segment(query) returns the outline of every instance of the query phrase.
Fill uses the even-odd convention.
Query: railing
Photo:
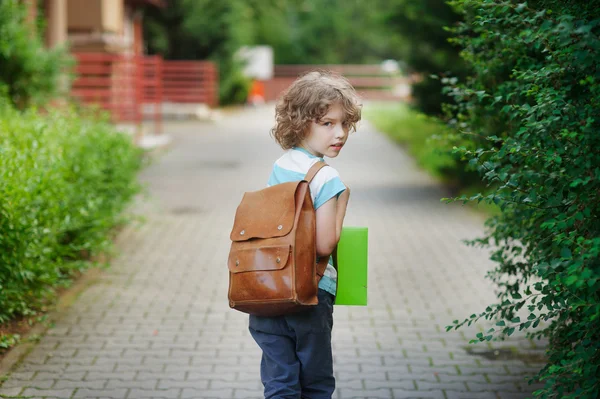
[[[218,76],[215,64],[211,62],[191,61],[165,61],[163,69],[163,79],[164,101],[178,103],[204,103],[214,107],[218,104]]]
[[[85,104],[94,104],[104,110],[108,111],[114,121],[124,121],[141,123],[141,110],[139,105],[142,100],[141,74],[139,74],[139,57],[131,57],[103,54],[86,53],[84,54],[74,54],[77,61],[75,68],[76,78],[72,85],[71,95]]]
[[[162,107],[164,95],[163,84],[163,74],[164,62],[161,56],[147,56],[145,57],[140,57],[142,60],[142,77],[141,81],[142,89],[142,107],[147,107],[152,106],[152,112],[149,114],[153,115],[155,131],[157,133],[162,133]]]
[[[329,70],[344,75],[381,75],[383,72],[380,65],[371,64],[367,65],[333,64],[325,64],[321,65],[317,64],[313,65],[309,64],[293,64],[287,65],[282,64],[274,66],[274,75],[279,77],[288,76],[295,77],[300,74],[312,70]]]
[[[265,100],[270,101],[274,100],[300,75],[309,71],[316,70],[329,70],[345,76],[356,89],[359,94],[365,99],[384,100],[400,100],[409,101],[411,97],[410,94],[410,87],[414,79],[395,75],[384,71],[380,65],[274,65],[274,78],[263,82],[264,86]]]
[[[160,132],[162,128],[163,103],[203,103],[213,107],[218,105],[218,76],[216,67],[212,62],[194,61],[165,61],[159,56],[143,56],[90,53],[74,53],[77,63],[75,69],[76,77],[71,92],[72,97],[85,104],[93,104],[108,112],[114,122],[132,122],[140,125],[144,115],[150,115],[154,122],[155,132]]]

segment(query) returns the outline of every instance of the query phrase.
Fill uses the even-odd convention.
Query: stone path
[[[136,212],[147,215],[147,223],[128,227],[118,238],[119,256],[96,284],[88,288],[0,387],[0,397],[19,396],[37,398],[262,398],[259,370],[260,353],[247,330],[247,316],[228,309],[226,261],[234,212],[243,192],[261,188],[265,184],[272,162],[281,152],[268,134],[273,118],[272,106],[227,113],[220,122],[178,122],[165,126],[174,139],[171,149],[143,172],[142,179],[148,183],[150,198],[135,205]],[[465,348],[478,352],[491,352],[492,345],[467,345],[477,329],[444,332],[447,324],[482,310],[494,300],[492,285],[483,276],[492,265],[485,252],[463,245],[460,240],[480,236],[483,218],[459,206],[440,203],[439,199],[448,195],[427,175],[417,169],[409,156],[364,122],[337,159],[330,160],[352,190],[346,225],[370,227],[369,307],[336,307],[334,313],[334,355],[337,383],[336,398],[503,398],[526,398],[535,388],[527,385],[524,375],[538,369],[517,359],[493,360],[488,356],[469,354]],[[519,336],[502,344],[520,355],[539,354],[544,351]]]

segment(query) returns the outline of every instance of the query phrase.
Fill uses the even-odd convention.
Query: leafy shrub
[[[62,74],[71,62],[64,48],[49,50],[45,48],[39,36],[26,22],[26,13],[25,2],[14,0],[1,0],[0,5],[0,87],[5,86],[11,101],[20,108],[33,104],[42,105],[56,95],[62,90],[67,90],[67,75]]]
[[[470,137],[469,145],[457,146],[456,151],[480,171],[483,178],[493,189],[491,194],[457,198],[466,201],[484,201],[499,204],[502,213],[489,219],[485,236],[469,244],[492,247],[492,258],[498,265],[488,275],[498,286],[498,303],[490,306],[483,312],[448,328],[456,328],[483,318],[496,321],[494,328],[477,336],[480,341],[503,339],[518,330],[525,330],[531,338],[549,337],[548,361],[536,377],[546,385],[534,395],[544,398],[599,398],[600,393],[600,120],[598,111],[600,104],[600,72],[598,64],[600,46],[598,8],[578,2],[547,1],[535,3],[537,7],[505,1],[477,0],[463,0],[450,2],[464,17],[465,22],[455,29],[455,42],[463,48],[462,55],[472,70],[466,82],[448,85],[446,92],[455,98],[456,104],[447,107],[455,126]]]
[[[19,112],[5,102],[0,104],[0,228],[0,324],[18,316],[32,314],[53,295],[53,288],[68,279],[72,271],[88,266],[86,260],[110,246],[109,233],[112,228],[124,220],[121,212],[130,199],[139,191],[136,175],[141,166],[140,150],[133,145],[129,136],[115,131],[111,125],[98,119],[83,118],[71,111],[55,111],[42,115],[31,109]]]

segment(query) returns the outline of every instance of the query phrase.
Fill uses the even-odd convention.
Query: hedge
[[[462,48],[462,56],[470,68],[470,77],[462,82],[445,81],[445,91],[455,99],[455,103],[446,107],[451,124],[462,134],[464,142],[454,150],[481,173],[482,179],[492,187],[491,193],[451,199],[467,201],[484,201],[498,204],[503,212],[486,221],[486,235],[469,243],[490,248],[497,266],[487,275],[497,284],[498,302],[489,306],[481,313],[449,326],[448,330],[483,319],[496,324],[476,337],[479,342],[503,339],[518,330],[526,331],[530,338],[548,337],[547,363],[533,379],[544,382],[544,388],[535,392],[535,396],[543,398],[599,398],[600,394],[600,179],[600,72],[598,63],[600,46],[600,22],[597,2],[540,1],[528,3],[485,0],[461,0],[450,2],[464,16],[464,23],[453,29],[455,43]]]
[[[74,271],[89,267],[94,256],[111,247],[110,233],[113,228],[126,220],[122,210],[140,189],[136,176],[143,163],[141,151],[133,145],[130,136],[118,132],[106,121],[79,116],[74,110],[52,111],[42,114],[33,109],[18,112],[6,101],[0,101],[0,207],[0,324],[19,317],[34,314],[53,298],[56,287],[68,282]]]

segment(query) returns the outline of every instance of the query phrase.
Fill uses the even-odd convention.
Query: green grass
[[[478,180],[473,182],[473,176],[468,176],[464,171],[464,167],[452,153],[452,145],[446,138],[446,134],[452,132],[443,122],[413,110],[407,104],[387,102],[374,102],[364,104],[363,117],[375,126],[377,130],[388,135],[391,139],[403,147],[416,161],[418,165],[443,184],[449,187],[457,198],[462,195],[470,196],[480,192],[485,193],[485,186]],[[488,215],[497,214],[500,209],[495,205],[482,203],[470,202],[466,204]]]
[[[410,109],[406,104],[396,103],[371,103],[364,106],[363,116],[372,123],[378,130],[387,134],[395,141],[404,147],[415,159],[420,166],[434,176],[446,182],[451,178],[445,174],[444,170],[453,167],[456,163],[449,151],[438,143],[438,139],[446,128],[442,123]]]

